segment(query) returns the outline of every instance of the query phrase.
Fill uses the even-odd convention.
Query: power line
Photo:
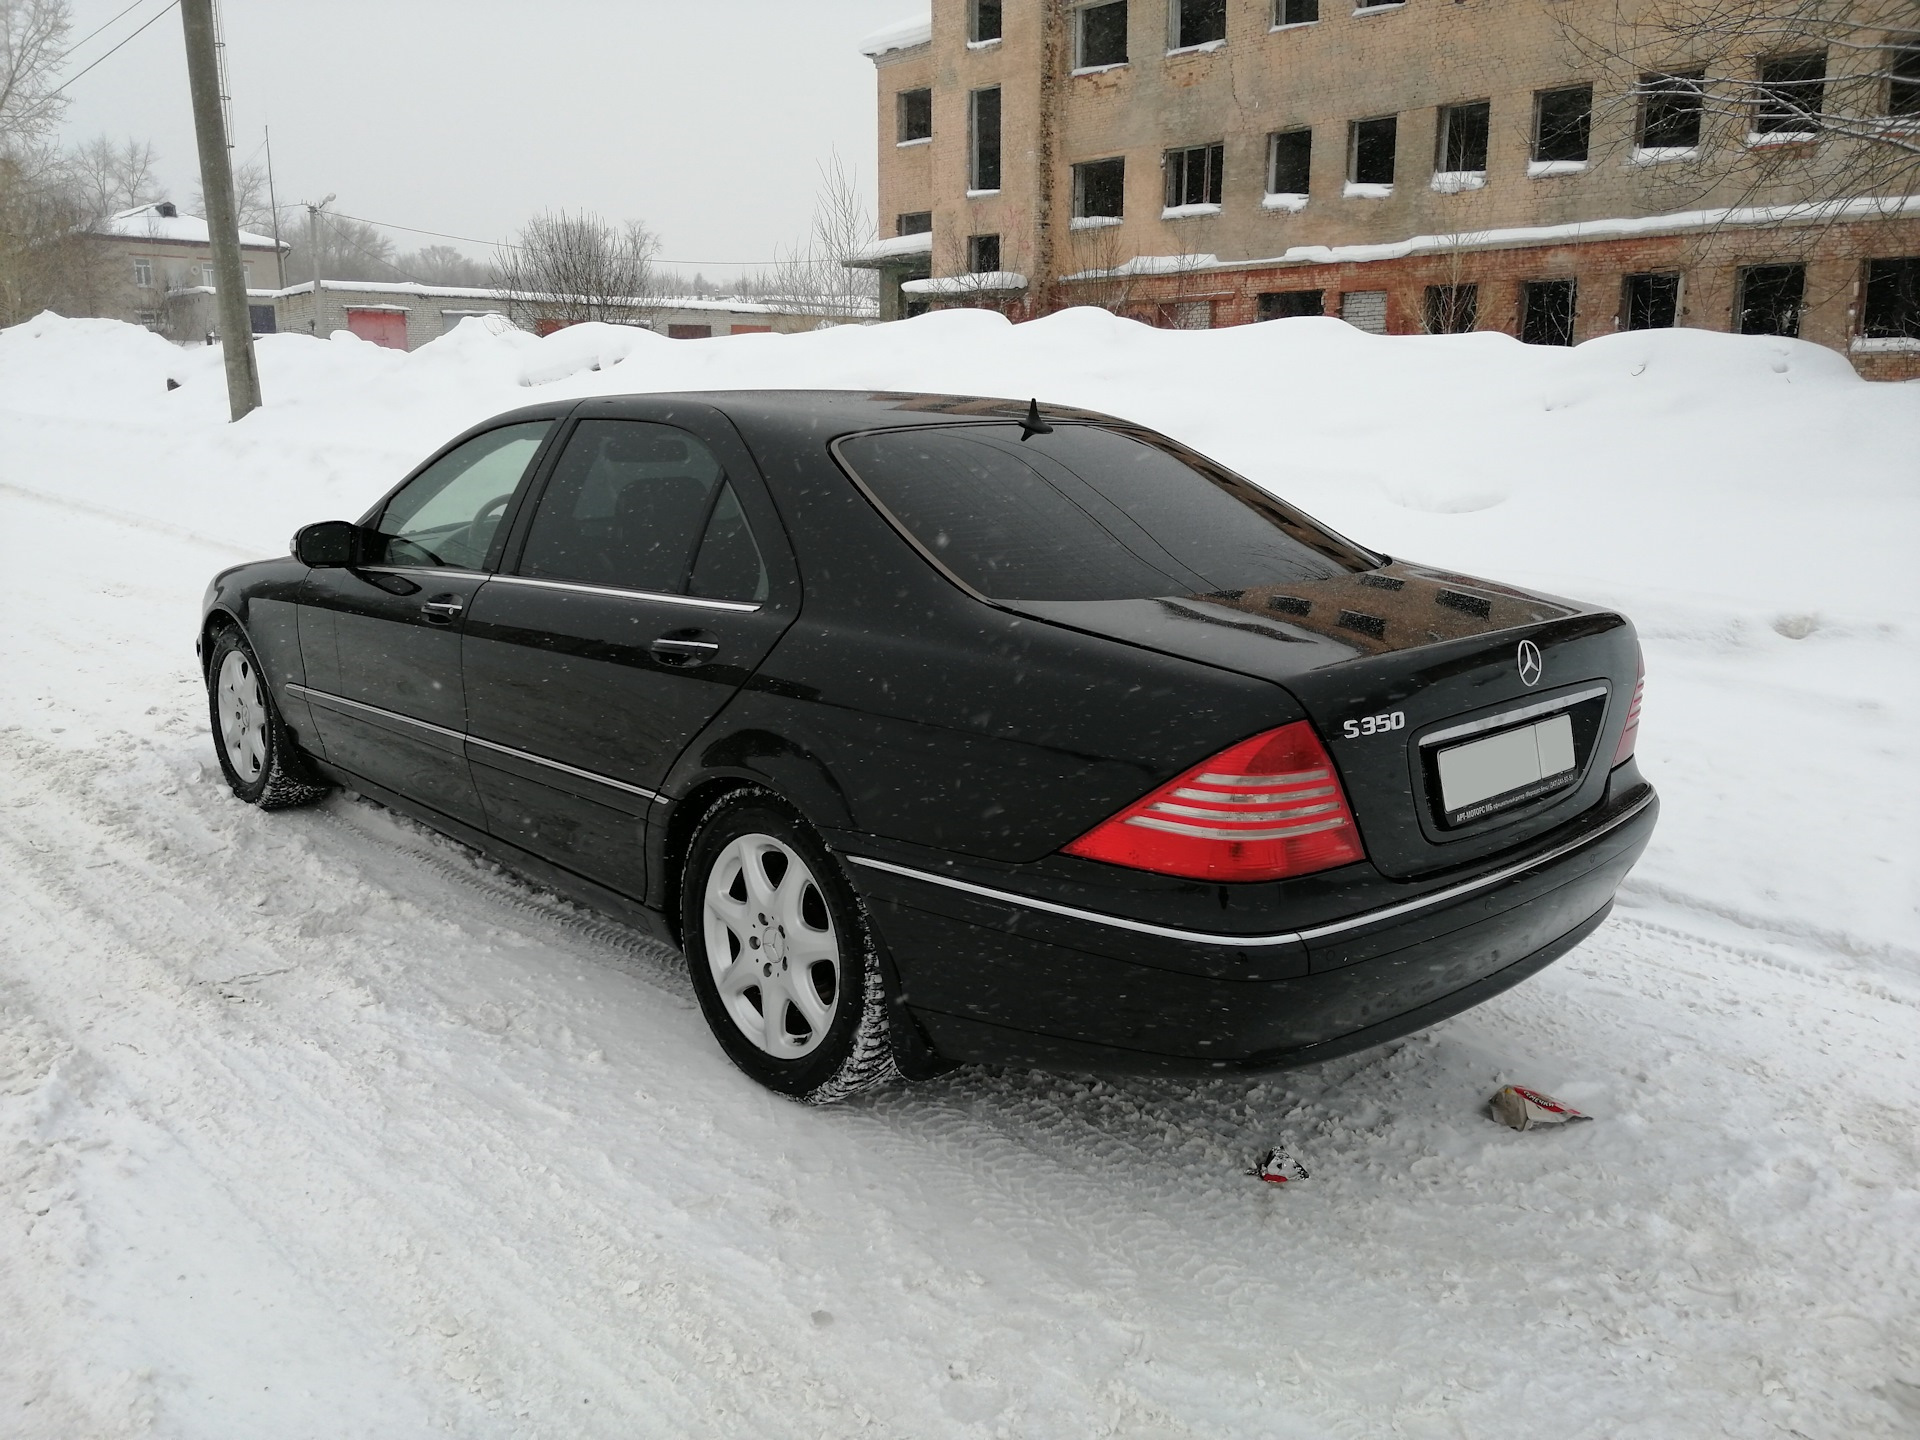
[[[145,0],[131,0],[133,1],[105,22],[67,48],[60,58],[63,62],[89,41],[115,23],[121,18],[147,1]]]
[[[167,5],[123,39],[49,93],[47,99],[59,94],[74,82],[111,56],[176,7],[180,0],[170,0]]]

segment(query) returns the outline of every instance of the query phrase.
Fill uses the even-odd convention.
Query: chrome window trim
[[[657,804],[671,804],[670,798],[657,792],[504,745],[459,732],[363,702],[288,682],[283,687],[286,692],[312,700],[351,708],[424,729],[433,733],[510,756],[645,798]]]
[[[1503,727],[1534,717],[1547,715],[1591,699],[1608,695],[1610,689],[1605,685],[1596,685],[1572,694],[1535,703],[1479,720],[1453,726],[1425,735],[1419,739],[1418,746],[1424,747],[1461,737]]]
[[[1488,874],[1406,901],[1328,924],[1285,933],[1265,935],[1221,935],[1165,927],[1006,892],[864,856],[846,855],[851,863],[973,894],[984,898],[1141,933],[1195,943],[1240,948],[1269,947],[1319,939],[1372,925],[1444,903],[1527,873],[1603,838],[1642,812],[1654,800],[1651,791],[1597,831]]]
[[[520,585],[619,598],[647,600],[670,604],[740,613],[755,613],[763,607],[760,602],[740,602],[591,585],[582,583],[506,574],[495,574],[490,578],[496,583]]]
[[[489,578],[488,572],[475,569],[462,569],[447,567],[415,567],[388,565],[368,565],[348,568],[368,573],[383,573],[403,576],[424,575],[443,578],[460,579],[475,578],[483,581]]]

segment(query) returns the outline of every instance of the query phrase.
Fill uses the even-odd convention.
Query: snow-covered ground
[[[217,359],[109,322],[38,321],[0,334],[0,1437],[772,1436],[1885,1437],[1920,1434],[1920,592],[1920,385],[1868,386],[1813,346],[1683,331],[1624,335],[1550,352],[1491,335],[1378,339],[1320,319],[1174,334],[1077,311],[1022,327],[966,312],[871,329],[679,343],[593,326],[538,340],[475,323],[413,355],[287,335],[261,345],[267,409],[230,427]],[[950,389],[1093,405],[1167,428],[1382,550],[1623,606],[1641,624],[1650,670],[1640,753],[1666,812],[1614,918],[1577,952],[1516,991],[1416,1038],[1305,1072],[1194,1083],[970,1071],[819,1112],[772,1099],[731,1069],[706,1034],[675,954],[539,893],[364,801],[265,817],[230,798],[214,764],[190,648],[200,591],[217,568],[278,549],[299,522],[354,515],[431,446],[484,415],[548,395],[757,385]],[[1484,1098],[1504,1081],[1535,1083],[1600,1117],[1563,1132],[1512,1134],[1483,1117]],[[1302,1156],[1313,1179],[1281,1190],[1238,1173],[1274,1141]]]

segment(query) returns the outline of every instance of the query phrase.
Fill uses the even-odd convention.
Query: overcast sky
[[[616,220],[641,219],[662,236],[662,260],[716,275],[723,261],[767,260],[806,234],[821,162],[836,150],[857,173],[870,206],[875,168],[875,75],[857,43],[879,27],[926,8],[925,0],[222,0],[236,161],[258,160],[264,126],[270,126],[280,203],[338,194],[334,208],[352,216],[488,240],[508,237],[542,208],[592,209]],[[199,180],[177,9],[73,83],[65,135],[149,138],[160,150],[162,178],[184,205]],[[76,51],[67,69],[77,71],[168,3],[146,0]],[[129,0],[71,0],[76,41],[123,9]],[[434,242],[431,237],[389,231],[401,251]]]

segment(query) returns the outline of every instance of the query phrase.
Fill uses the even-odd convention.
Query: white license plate
[[[1443,806],[1448,822],[1456,825],[1551,791],[1570,779],[1576,767],[1571,716],[1560,714],[1534,724],[1439,751],[1437,758]]]

